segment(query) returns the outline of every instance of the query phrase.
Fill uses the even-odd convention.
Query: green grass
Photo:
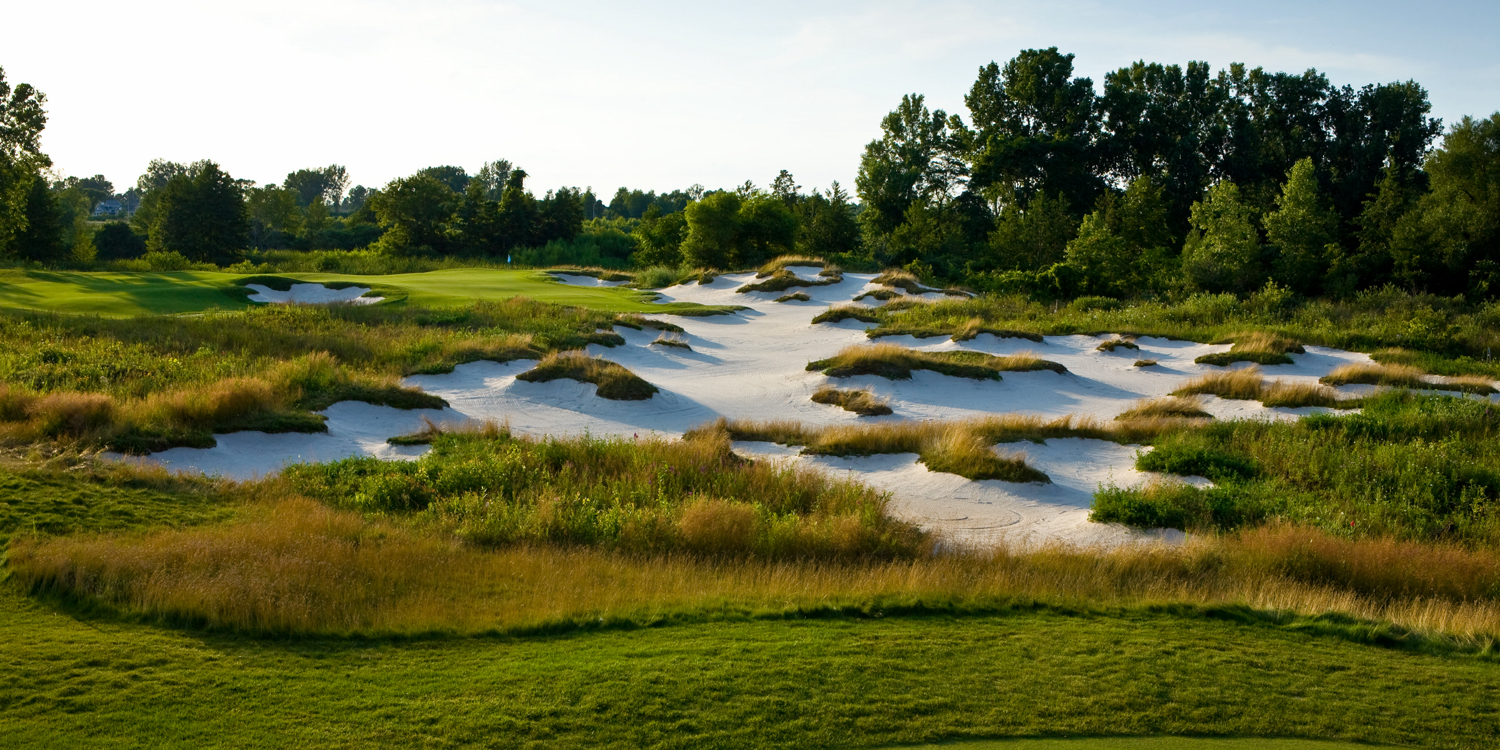
[[[242,309],[255,305],[245,299],[243,280],[257,281],[257,277],[235,273],[203,271],[152,273],[23,271],[13,270],[0,275],[0,307],[119,317]],[[375,276],[326,273],[284,273],[277,276],[297,282],[363,286],[386,290],[415,306],[440,308],[464,306],[479,300],[502,300],[517,296],[614,313],[647,312],[670,313],[685,310],[701,310],[704,306],[687,303],[651,304],[654,294],[628,288],[588,287],[563,284],[542,271],[519,271],[483,268],[470,268]]]
[[[1346,748],[1370,747],[1366,744],[1283,738],[1126,737],[1095,737],[1074,739],[1042,739],[990,740],[944,743],[940,745],[905,746],[917,750],[937,750],[942,747],[956,750],[1336,750]]]
[[[49,605],[20,598],[6,588],[0,592],[0,714],[9,747],[467,747],[849,748],[1001,737],[1168,734],[1331,738],[1440,747],[1490,747],[1500,733],[1500,668],[1488,659],[1389,650],[1289,627],[1205,615],[1136,611],[1094,616],[1022,609],[983,617],[877,617],[877,613],[828,613],[827,620],[738,620],[526,637],[418,640],[315,639],[261,640],[197,631],[175,631],[104,619],[78,619]]]
[[[1136,489],[1104,488],[1095,497],[1093,519],[1134,525],[1223,530],[1278,520],[1313,527],[1349,538],[1386,537],[1495,546],[1500,539],[1500,408],[1482,401],[1391,391],[1364,399],[1362,412],[1344,417],[1318,413],[1288,424],[1243,419],[1219,422],[1159,438],[1153,451],[1140,455],[1136,465],[1143,470],[1207,476],[1218,486],[1200,490],[1186,485]]]

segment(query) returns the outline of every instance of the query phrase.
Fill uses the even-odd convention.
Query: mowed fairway
[[[0,307],[119,317],[242,309],[257,303],[246,302],[239,281],[249,277],[245,274],[197,271],[150,273],[10,271],[0,275]],[[405,292],[407,304],[426,307],[462,306],[478,300],[500,300],[522,295],[545,302],[585,307],[606,312],[667,312],[699,306],[679,304],[651,305],[652,293],[620,288],[566,285],[539,271],[472,268],[377,276],[316,273],[277,274],[285,278],[318,283],[338,282]]]
[[[0,594],[0,719],[7,747],[531,747],[810,748],[871,747],[999,737],[1193,736],[1315,738],[1446,747],[1492,747],[1500,733],[1500,667],[1482,657],[1407,653],[1271,626],[1144,612],[1091,616],[1029,611],[997,616],[704,622],[653,628],[514,638],[362,639],[260,639],[82,617],[24,597],[9,587]],[[1145,750],[1154,746],[1083,742],[1076,746]]]

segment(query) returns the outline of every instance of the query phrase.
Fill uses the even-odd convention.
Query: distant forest
[[[1169,298],[1199,292],[1247,294],[1268,288],[1311,297],[1343,297],[1378,286],[1479,299],[1500,297],[1500,113],[1449,124],[1431,117],[1427,91],[1414,81],[1340,88],[1318,72],[1272,73],[1238,64],[1216,71],[1201,61],[1182,66],[1140,62],[1107,74],[1101,87],[1073,72],[1073,56],[1050,47],[981,68],[965,99],[967,117],[928,108],[921,94],[909,94],[881,123],[881,137],[865,146],[852,196],[840,184],[806,191],[783,169],[764,189],[750,182],[728,189],[689,188],[662,193],[619,188],[607,203],[590,189],[562,187],[537,196],[527,187],[528,173],[504,159],[484,164],[473,174],[454,166],[430,167],[376,189],[354,185],[340,165],[294,171],[282,183],[261,186],[231,177],[211,160],[182,164],[157,160],[123,193],[102,176],[58,179],[40,145],[46,97],[28,84],[8,85],[0,69],[0,257],[52,267],[154,267],[186,262],[231,266],[259,250],[362,250],[398,256],[502,258],[521,265],[746,268],[787,252],[817,255],[850,267],[901,267],[932,281],[1053,300],[1089,296]]]

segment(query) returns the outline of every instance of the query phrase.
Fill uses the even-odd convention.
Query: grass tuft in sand
[[[691,351],[692,349],[689,343],[682,339],[680,334],[663,332],[657,339],[651,342],[651,345],[678,348]]]
[[[1158,360],[1146,359],[1134,361],[1133,367],[1149,367],[1159,365]]]
[[[763,281],[747,284],[737,289],[736,293],[759,292],[781,292],[793,287],[814,287],[831,285],[842,282],[842,276],[828,277],[821,277],[815,280],[804,279],[786,270],[778,270]]]
[[[532,369],[518,375],[516,379],[528,382],[547,382],[562,378],[596,384],[598,397],[615,400],[649,400],[659,389],[618,364],[598,357],[591,357],[580,350],[548,354]]]
[[[684,329],[676,324],[643,316],[639,314],[622,314],[615,317],[614,324],[624,326],[636,330],[651,329],[679,333],[683,333]]]
[[[1484,376],[1462,376],[1429,380],[1420,369],[1406,365],[1394,364],[1354,363],[1339,367],[1319,380],[1324,384],[1335,386],[1351,384],[1364,384],[1413,389],[1445,390],[1486,395],[1497,392],[1493,380]]]
[[[1095,350],[1106,352],[1113,352],[1119,349],[1139,350],[1139,345],[1135,342],[1133,338],[1125,337],[1121,337],[1108,340],[1100,344]]]
[[[812,300],[806,293],[800,292],[796,292],[796,293],[785,295],[774,300],[775,302],[780,303],[799,301],[806,302]]]
[[[1170,418],[1175,419],[1212,419],[1212,415],[1203,410],[1201,400],[1195,396],[1180,397],[1176,396],[1137,401],[1130,409],[1114,418],[1123,421],[1145,419]]]
[[[1238,362],[1250,362],[1262,365],[1277,365],[1294,363],[1288,353],[1305,353],[1305,349],[1301,343],[1276,333],[1263,331],[1236,334],[1228,338],[1234,342],[1230,351],[1199,356],[1195,363],[1225,366]]]
[[[1064,374],[1067,369],[1060,364],[1042,359],[1029,352],[1002,357],[977,352],[963,351],[930,352],[911,349],[893,344],[872,344],[846,347],[833,357],[808,363],[808,371],[822,371],[830,377],[849,377],[859,375],[874,375],[894,380],[910,379],[913,370],[924,369],[955,377],[998,380],[1001,372],[1048,370]]]
[[[793,255],[782,255],[764,264],[758,269],[757,278],[767,278],[792,266],[813,267],[827,269],[828,265],[823,259],[815,256]],[[836,269],[832,275],[836,275],[841,272]]]
[[[920,280],[912,273],[901,270],[887,270],[874,278],[871,283],[883,285],[901,289],[912,294],[918,294],[929,291],[935,291],[921,284]]]
[[[1177,396],[1186,396],[1198,394],[1210,394],[1226,399],[1249,400],[1259,400],[1264,378],[1258,366],[1252,366],[1244,369],[1218,372],[1211,372],[1189,381],[1171,394]]]
[[[861,416],[875,416],[888,415],[893,413],[887,399],[877,397],[868,390],[841,390],[829,385],[823,385],[811,396],[811,400],[817,403],[835,405]]]

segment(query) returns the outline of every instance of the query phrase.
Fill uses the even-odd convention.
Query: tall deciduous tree
[[[718,192],[706,196],[686,208],[687,235],[681,247],[683,259],[689,266],[724,269],[735,267],[739,262],[737,243],[739,231],[739,214],[743,201],[736,193]]]
[[[1002,67],[993,62],[983,68],[965,100],[971,115],[972,136],[970,189],[980,192],[996,184],[1024,205],[1037,195],[1064,195],[1071,209],[1085,210],[1105,188],[1099,169],[1100,159],[1095,142],[1098,132],[1093,83],[1089,78],[1073,78],[1073,54],[1061,55],[1056,48],[1025,50]]]
[[[386,231],[377,243],[378,249],[395,254],[404,254],[428,252],[444,252],[447,248],[446,225],[452,213],[456,196],[445,184],[429,176],[420,174],[394,180],[381,191],[370,198],[367,204]]]
[[[148,246],[155,251],[175,251],[195,261],[226,265],[235,261],[248,243],[249,221],[241,185],[211,160],[193,164],[188,173],[171,177],[161,191],[148,237]]]
[[[859,218],[868,233],[880,236],[888,235],[900,225],[912,203],[919,200],[943,202],[957,185],[964,172],[964,164],[957,154],[949,117],[942,110],[928,111],[921,94],[903,96],[901,105],[885,117],[881,123],[882,137],[866,146],[856,180],[856,187],[864,208]]]
[[[1271,275],[1278,283],[1307,296],[1318,292],[1329,261],[1330,252],[1328,246],[1337,239],[1338,217],[1325,205],[1311,158],[1304,158],[1295,164],[1288,174],[1274,211],[1266,215],[1263,222],[1268,241],[1278,250]]]
[[[1239,188],[1233,182],[1223,181],[1211,187],[1203,201],[1193,204],[1190,219],[1191,229],[1184,246],[1182,260],[1184,274],[1189,287],[1214,292],[1248,292],[1258,287],[1263,279],[1259,262],[1260,248],[1259,237],[1253,224],[1250,209],[1241,202]]]
[[[42,180],[40,173],[52,163],[40,150],[40,135],[46,124],[45,95],[29,84],[21,83],[13,87],[7,82],[3,67],[0,67],[0,254],[15,253],[14,242],[16,237],[26,231],[35,183]],[[41,189],[45,191],[46,183],[42,182]]]

